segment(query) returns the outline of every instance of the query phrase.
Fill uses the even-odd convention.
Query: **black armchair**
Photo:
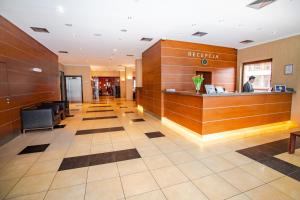
[[[59,106],[57,105],[47,106],[49,105],[40,105],[42,106],[38,106],[26,108],[21,110],[22,124],[22,129],[24,134],[26,130],[41,129],[45,129],[49,128],[53,129],[55,125],[59,124],[61,120],[61,117],[59,113]]]

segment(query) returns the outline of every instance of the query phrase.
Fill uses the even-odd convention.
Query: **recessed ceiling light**
[[[62,50],[58,51],[59,53],[68,54],[68,51],[65,51]]]
[[[117,49],[113,49],[114,52],[117,52]]]
[[[243,40],[245,41],[241,41],[240,43],[245,44],[251,43],[255,41],[251,40]]]
[[[72,27],[72,24],[68,23],[66,24],[65,25],[65,26]]]
[[[275,2],[277,0],[255,0],[255,1],[247,5],[247,7],[249,7],[255,9],[260,9],[270,4]]]
[[[128,20],[132,20],[134,18],[132,16],[128,16]]]
[[[94,36],[99,37],[103,35],[99,33],[95,33]]]
[[[30,27],[33,31],[38,32],[45,33],[49,33],[49,32],[46,28],[34,27]]]
[[[119,31],[123,32],[127,32],[127,29],[122,29]]]
[[[60,6],[57,6],[56,10],[60,13],[64,13],[64,9],[63,6],[59,5]]]
[[[208,34],[209,33],[203,32],[198,31],[198,32],[193,33],[192,35],[194,36],[201,37]]]
[[[144,37],[139,40],[141,41],[145,41],[149,42],[153,40],[153,38],[150,38]]]

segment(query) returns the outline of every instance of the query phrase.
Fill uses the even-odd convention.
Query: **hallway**
[[[0,159],[0,199],[44,199],[48,200],[67,199],[77,200],[108,199],[128,199],[132,200],[143,199],[151,200],[168,199],[266,199],[271,196],[283,199],[297,199],[300,194],[300,182],[236,152],[236,150],[284,139],[288,137],[286,129],[289,125],[281,124],[276,128],[264,130],[260,132],[245,131],[245,133],[223,139],[206,141],[179,134],[163,125],[159,120],[149,115],[137,111],[135,102],[105,98],[94,104],[71,104],[71,112],[74,116],[68,118],[61,123],[67,126],[50,131],[34,131],[18,137],[1,147]],[[295,165],[300,166],[299,158],[300,154],[299,148],[293,158]],[[282,153],[278,158],[285,159],[286,155]]]

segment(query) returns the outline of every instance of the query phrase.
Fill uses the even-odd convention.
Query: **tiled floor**
[[[300,200],[300,186],[298,170],[300,164],[300,149],[297,149],[295,154],[291,155],[286,153],[286,149],[288,133],[288,124],[284,124],[271,128],[249,131],[243,130],[241,134],[214,140],[205,141],[197,137],[190,137],[164,126],[159,120],[147,114],[139,113],[133,102],[122,100],[101,99],[100,103],[71,105],[71,113],[74,117],[69,117],[62,122],[67,126],[51,131],[30,132],[17,138],[0,148],[0,199],[25,200],[113,200],[202,200],[217,200],[222,199],[239,200],[260,199],[264,200],[287,199]],[[284,172],[291,172],[287,177]],[[22,151],[26,153],[18,155]]]

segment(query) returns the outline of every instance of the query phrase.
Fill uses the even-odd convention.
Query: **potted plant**
[[[201,75],[199,75],[192,77],[192,79],[194,83],[196,90],[196,94],[199,94],[200,92],[201,85],[204,80],[203,75],[202,73]]]

